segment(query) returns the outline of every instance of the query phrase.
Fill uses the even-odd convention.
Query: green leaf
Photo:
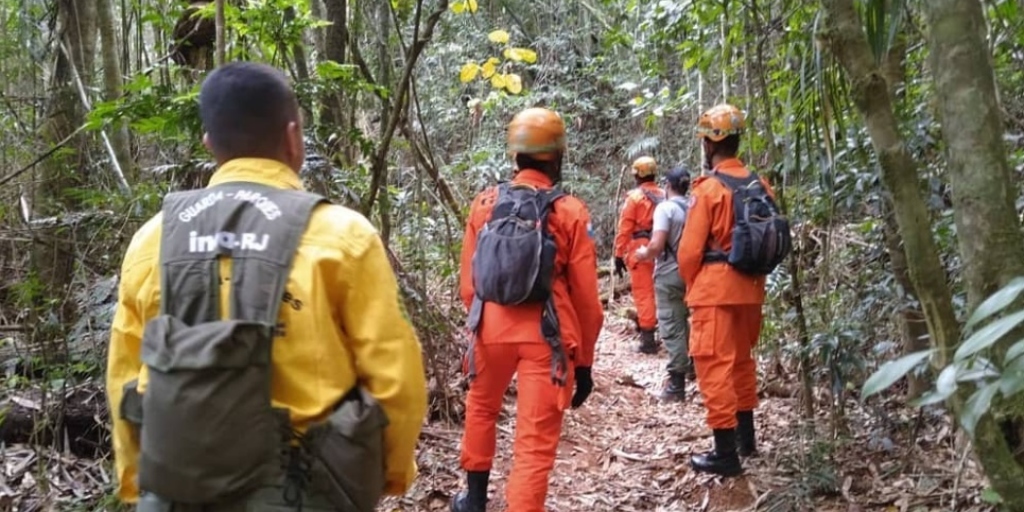
[[[1024,355],[1024,340],[1020,340],[1013,345],[1009,348],[1006,354],[1006,361],[1011,361],[1023,355]]]
[[[867,379],[862,389],[861,398],[864,399],[885,390],[928,358],[934,352],[934,348],[929,350],[921,351],[910,354],[884,364]]]
[[[950,365],[942,370],[936,380],[935,391],[939,394],[943,395],[947,397],[957,390],[957,382],[956,380],[958,367],[954,365]]]
[[[1024,277],[1019,277],[1014,279],[1001,289],[989,297],[978,306],[972,314],[965,326],[965,330],[969,330],[980,321],[985,319],[1002,310],[1016,299],[1024,289]]]
[[[999,387],[998,382],[994,382],[986,385],[980,389],[974,392],[968,400],[960,416],[960,420],[962,425],[971,438],[975,438],[975,428],[982,415],[988,411],[992,400]]]
[[[998,381],[1000,392],[1006,397],[1010,397],[1024,390],[1024,371],[1015,371],[1017,370],[1004,372]]]
[[[991,504],[999,504],[1003,503],[1003,500],[999,494],[992,487],[986,487],[980,494],[980,499],[985,502]]]
[[[911,401],[911,405],[915,407],[922,407],[945,401],[948,397],[948,395],[944,395],[934,391],[928,391],[918,398]]]
[[[1020,311],[1015,313],[1001,318],[987,325],[974,333],[966,340],[961,345],[957,350],[954,357],[958,360],[962,360],[976,353],[989,347],[997,342],[1010,331],[1015,328],[1022,322],[1024,322],[1024,311]]]

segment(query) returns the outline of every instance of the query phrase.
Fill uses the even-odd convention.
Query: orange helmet
[[[652,176],[655,174],[657,167],[656,161],[652,157],[646,156],[642,156],[635,160],[632,165],[632,172],[633,176],[641,178]]]
[[[558,156],[566,150],[566,144],[565,125],[561,117],[553,111],[543,108],[536,107],[526,109],[514,116],[508,127],[507,139],[508,151],[513,156],[519,153],[528,154],[536,160],[545,161],[555,160]]]
[[[745,117],[742,111],[731,105],[723,103],[712,107],[702,114],[697,125],[697,136],[706,138],[715,142],[719,142],[728,136],[742,134],[745,129]]]

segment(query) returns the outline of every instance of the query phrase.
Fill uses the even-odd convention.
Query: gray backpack
[[[552,298],[552,288],[556,272],[555,263],[558,247],[547,227],[548,217],[556,201],[567,194],[558,188],[539,189],[523,184],[501,183],[490,217],[478,236],[472,263],[472,273],[475,295],[469,312],[468,327],[473,334],[477,333],[485,302],[490,302],[508,306],[535,303],[544,303],[541,328],[545,339],[552,348],[552,378],[555,383],[565,384],[566,356],[561,341],[559,324]],[[469,360],[471,378],[475,376],[475,370],[471,342]]]
[[[222,505],[252,503],[252,495],[268,495],[260,490],[299,483],[297,507],[308,491],[332,502],[340,511],[372,511],[384,488],[383,429],[387,422],[379,405],[357,385],[325,423],[313,425],[302,439],[292,432],[288,411],[271,407],[272,345],[280,327],[277,320],[294,257],[314,207],[327,200],[317,195],[247,183],[230,183],[201,190],[169,194],[165,199],[161,248],[161,314],[145,325],[141,354],[150,376],[145,393],[140,396],[130,382],[121,406],[122,416],[140,426],[139,488],[145,494],[139,504],[139,512],[160,511],[173,504],[213,504],[204,510],[236,510]],[[230,310],[222,313],[219,282],[230,280]],[[221,258],[231,259],[231,276],[220,276]]]

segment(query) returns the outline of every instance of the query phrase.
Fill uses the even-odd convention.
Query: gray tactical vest
[[[271,348],[293,258],[314,207],[326,199],[313,194],[249,183],[230,183],[205,189],[170,194],[164,199],[161,250],[161,314],[147,323],[142,342],[142,360],[149,370],[149,383],[141,403],[141,451],[139,463],[139,488],[176,503],[213,503],[237,498],[281,478],[283,449],[290,438],[287,412],[271,408]],[[230,281],[230,310],[221,312],[219,282]],[[232,259],[231,276],[220,276],[221,257]],[[125,402],[139,399],[136,393]]]
[[[120,416],[141,428],[138,512],[278,512],[282,510],[373,512],[385,488],[384,431],[389,421],[382,407],[362,384],[354,386],[337,404],[325,420],[310,426],[303,436],[292,430],[287,411],[271,406],[271,347],[294,255],[315,206],[327,200],[313,194],[248,183],[230,183],[196,191],[171,194],[164,201],[163,237],[161,241],[161,315],[147,323],[142,341],[142,359],[149,369],[149,386],[141,397],[134,382],[127,383]],[[221,312],[219,282],[230,279],[230,311]],[[219,257],[232,258],[232,276],[220,276]]]

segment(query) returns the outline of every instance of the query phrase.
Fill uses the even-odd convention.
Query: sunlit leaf
[[[467,83],[475,79],[480,70],[480,66],[476,63],[471,61],[463,65],[460,71],[460,75],[459,75],[461,83]]]
[[[966,324],[965,329],[970,329],[980,321],[985,319],[1002,310],[1016,299],[1024,289],[1024,277],[1018,277],[983,301],[975,310],[969,319]]]
[[[506,82],[505,87],[508,92],[512,94],[519,94],[522,90],[522,84],[521,77],[516,74],[507,74],[506,77]]]
[[[491,84],[493,88],[497,89],[501,89],[505,87],[506,83],[506,75],[502,74],[496,74],[491,77]]]
[[[468,0],[467,2],[468,8],[471,13],[475,13],[478,9],[478,5],[477,0]]]
[[[1015,328],[1024,321],[1024,310],[1004,317],[992,322],[975,332],[966,340],[961,345],[957,350],[954,357],[959,360],[964,359],[976,353],[989,347],[997,342],[1010,331]]]
[[[481,68],[482,78],[489,79],[495,73],[497,64],[499,64],[500,60],[496,58],[492,57],[485,62]]]
[[[884,364],[868,378],[863,387],[861,395],[863,400],[864,399],[885,390],[928,358],[934,352],[934,348],[929,350],[921,351],[910,354]]]
[[[999,387],[998,382],[994,382],[986,385],[972,394],[970,398],[968,399],[960,416],[961,423],[967,433],[973,438],[975,435],[975,429],[979,420],[989,409],[992,400]]]
[[[491,32],[487,36],[490,41],[497,44],[503,44],[508,43],[510,37],[509,33],[504,30],[499,29]]]
[[[520,62],[523,62],[531,64],[536,62],[537,58],[537,54],[532,50],[524,48],[508,48],[503,51],[503,55],[508,59]]]
[[[946,397],[950,396],[957,388],[957,382],[956,378],[957,370],[957,366],[953,365],[949,365],[941,371],[938,377],[937,377],[935,386],[936,392]]]

